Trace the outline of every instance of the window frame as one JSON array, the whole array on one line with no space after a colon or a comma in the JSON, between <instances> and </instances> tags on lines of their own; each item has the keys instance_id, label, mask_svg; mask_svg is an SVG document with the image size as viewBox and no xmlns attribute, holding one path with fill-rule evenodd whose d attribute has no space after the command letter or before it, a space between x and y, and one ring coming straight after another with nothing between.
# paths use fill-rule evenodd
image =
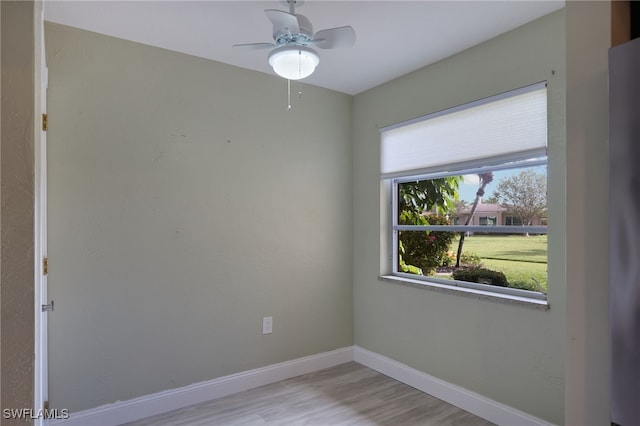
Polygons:
<instances>
[{"instance_id":1,"label":"window frame","mask_svg":"<svg viewBox=\"0 0 640 426\"><path fill-rule=\"evenodd\" d=\"M547 293L454 280L418 275L402 272L399 267L399 232L404 231L443 231L459 233L466 232L487 232L488 226L492 233L511 234L517 233L548 234L547 225L530 226L516 225L399 225L399 183L445 177L538 166L548 166L547 149L546 143L544 147L508 154L497 154L484 158L449 164L440 164L415 170L419 173L408 171L404 172L400 171L388 173L382 172L382 183L387 186L391 198L390 219L387 223L389 235L391 260L386 269L391 266L390 274L383 274L382 279L407 283L433 286L444 289L457 290L519 301L548 308ZM431 114L381 129L381 132L391 130L435 117L480 105L509 97L511 93L518 95L525 91L547 86L545 81L534 84ZM546 94L546 129L548 139L548 110L549 98ZM547 284L549 275L547 270Z\"/></svg>"},{"instance_id":2,"label":"window frame","mask_svg":"<svg viewBox=\"0 0 640 426\"><path fill-rule=\"evenodd\" d=\"M491 233L502 234L526 233L535 234L548 234L548 227L544 225L531 226L499 225L492 226L484 225L402 225L398 224L399 214L399 184L409 182L452 176L456 176L477 173L479 169L458 170L444 173L422 174L417 176L410 176L388 179L391 185L391 199L392 209L391 226L392 276L453 287L481 290L499 295L511 295L530 299L546 301L546 293L535 291L496 286L457 280L442 279L432 276L417 275L403 272L399 269L399 232L404 231L439 231L460 233L465 232L471 232L486 233L490 227ZM490 168L480 168L484 172L514 169L528 167L547 166L547 156L543 158L526 159Z\"/></svg>"}]
</instances>

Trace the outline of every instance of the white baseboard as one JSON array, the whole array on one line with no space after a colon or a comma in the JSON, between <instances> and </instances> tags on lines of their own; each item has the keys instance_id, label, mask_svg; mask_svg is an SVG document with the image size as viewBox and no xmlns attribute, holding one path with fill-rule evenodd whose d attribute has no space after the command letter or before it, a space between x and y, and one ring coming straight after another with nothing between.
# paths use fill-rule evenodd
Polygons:
<instances>
[{"instance_id":1,"label":"white baseboard","mask_svg":"<svg viewBox=\"0 0 640 426\"><path fill-rule=\"evenodd\" d=\"M114 426L175 410L272 383L353 361L361 364L485 419L499 425L538 426L552 426L550 423L460 387L434 377L389 358L357 346L352 346L272 365L219 378L128 400L116 402L80 412L70 413L69 419L49 421L50 426Z\"/></svg>"},{"instance_id":2,"label":"white baseboard","mask_svg":"<svg viewBox=\"0 0 640 426\"><path fill-rule=\"evenodd\" d=\"M354 345L354 361L449 403L498 425L539 426L552 426L548 422L463 388L444 381L389 358Z\"/></svg>"},{"instance_id":3,"label":"white baseboard","mask_svg":"<svg viewBox=\"0 0 640 426\"><path fill-rule=\"evenodd\" d=\"M70 414L69 419L49 421L51 426L114 426L167 412L232 394L334 366L348 362L353 361L353 347L347 347L331 351L280 363L215 379L128 400L105 405L96 408Z\"/></svg>"}]
</instances>

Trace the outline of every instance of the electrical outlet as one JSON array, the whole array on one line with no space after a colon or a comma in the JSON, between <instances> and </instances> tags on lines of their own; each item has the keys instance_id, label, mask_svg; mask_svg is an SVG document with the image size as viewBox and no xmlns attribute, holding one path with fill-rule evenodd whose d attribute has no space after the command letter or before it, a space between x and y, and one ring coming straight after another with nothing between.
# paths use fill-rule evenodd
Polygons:
<instances>
[{"instance_id":1,"label":"electrical outlet","mask_svg":"<svg viewBox=\"0 0 640 426\"><path fill-rule=\"evenodd\" d=\"M272 333L273 325L273 317L265 317L263 318L262 327L262 334L270 334Z\"/></svg>"}]
</instances>

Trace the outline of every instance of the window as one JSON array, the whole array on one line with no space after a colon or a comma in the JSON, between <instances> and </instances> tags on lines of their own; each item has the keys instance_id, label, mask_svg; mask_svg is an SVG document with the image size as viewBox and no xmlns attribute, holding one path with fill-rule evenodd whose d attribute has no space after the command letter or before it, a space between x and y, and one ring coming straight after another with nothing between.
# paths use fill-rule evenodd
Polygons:
<instances>
[{"instance_id":1,"label":"window","mask_svg":"<svg viewBox=\"0 0 640 426\"><path fill-rule=\"evenodd\" d=\"M495 216L481 216L479 219L479 225L484 226L496 226L497 224L497 217Z\"/></svg>"},{"instance_id":2,"label":"window","mask_svg":"<svg viewBox=\"0 0 640 426\"><path fill-rule=\"evenodd\" d=\"M545 83L539 83L382 129L382 147L381 178L391 186L392 206L390 233L392 252L392 275L400 279L418 280L453 287L479 290L531 299L545 300L547 285L547 201L546 190L547 100Z\"/></svg>"},{"instance_id":3,"label":"window","mask_svg":"<svg viewBox=\"0 0 640 426\"><path fill-rule=\"evenodd\" d=\"M523 226L521 218L516 216L506 216L505 219L505 225L508 226Z\"/></svg>"}]
</instances>

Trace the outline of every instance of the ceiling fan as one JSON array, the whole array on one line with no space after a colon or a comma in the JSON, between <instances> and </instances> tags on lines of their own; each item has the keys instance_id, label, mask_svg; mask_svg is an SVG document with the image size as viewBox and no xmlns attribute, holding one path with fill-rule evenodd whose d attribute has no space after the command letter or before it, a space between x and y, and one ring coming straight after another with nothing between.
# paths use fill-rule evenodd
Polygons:
<instances>
[{"instance_id":1,"label":"ceiling fan","mask_svg":"<svg viewBox=\"0 0 640 426\"><path fill-rule=\"evenodd\" d=\"M346 47L352 47L355 42L355 31L350 25L322 30L314 33L311 22L303 15L295 13L295 5L302 6L303 0L285 0L289 7L289 12L273 9L264 10L273 25L273 43L260 43L238 44L233 48L262 49L273 48L268 57L269 63L277 74L284 78L291 80L297 80L305 78L312 74L319 63L319 56L311 46L323 49L330 49Z\"/></svg>"}]
</instances>

